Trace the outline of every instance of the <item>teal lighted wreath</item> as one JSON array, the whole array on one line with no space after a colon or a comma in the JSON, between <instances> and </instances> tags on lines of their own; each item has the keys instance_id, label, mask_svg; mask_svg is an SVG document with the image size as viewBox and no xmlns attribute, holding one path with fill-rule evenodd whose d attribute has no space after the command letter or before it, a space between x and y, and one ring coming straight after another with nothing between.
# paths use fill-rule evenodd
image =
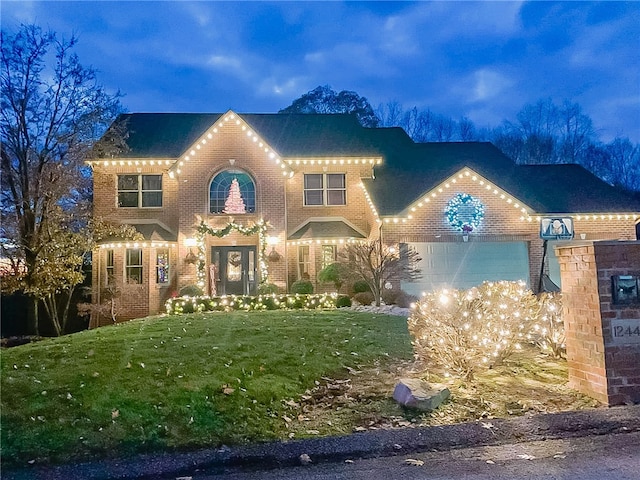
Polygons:
<instances>
[{"instance_id":1,"label":"teal lighted wreath","mask_svg":"<svg viewBox=\"0 0 640 480\"><path fill-rule=\"evenodd\" d=\"M445 212L449 224L457 230L467 234L479 227L484 216L484 206L477 198L465 193L458 193L448 203Z\"/></svg>"}]
</instances>

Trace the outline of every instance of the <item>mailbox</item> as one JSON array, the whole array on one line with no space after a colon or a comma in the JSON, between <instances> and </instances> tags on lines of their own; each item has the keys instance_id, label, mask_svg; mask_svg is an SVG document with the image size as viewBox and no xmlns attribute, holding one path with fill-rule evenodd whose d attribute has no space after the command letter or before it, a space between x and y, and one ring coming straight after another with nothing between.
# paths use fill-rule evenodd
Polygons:
<instances>
[{"instance_id":1,"label":"mailbox","mask_svg":"<svg viewBox=\"0 0 640 480\"><path fill-rule=\"evenodd\" d=\"M640 288L640 275L616 275L611 277L612 279L612 300L614 304L622 305L640 303L639 286Z\"/></svg>"}]
</instances>

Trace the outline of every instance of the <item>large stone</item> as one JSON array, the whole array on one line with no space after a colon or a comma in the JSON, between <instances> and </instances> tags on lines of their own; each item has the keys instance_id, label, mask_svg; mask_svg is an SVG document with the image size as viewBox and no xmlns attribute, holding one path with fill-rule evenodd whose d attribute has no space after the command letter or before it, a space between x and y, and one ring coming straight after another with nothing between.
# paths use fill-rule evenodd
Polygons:
<instances>
[{"instance_id":1,"label":"large stone","mask_svg":"<svg viewBox=\"0 0 640 480\"><path fill-rule=\"evenodd\" d=\"M437 389L433 387L426 382L419 379L406 378L402 378L394 389L393 398L400 404L407 407L414 408L424 411L432 411L439 407L439 405L449 398L450 392L448 388Z\"/></svg>"}]
</instances>

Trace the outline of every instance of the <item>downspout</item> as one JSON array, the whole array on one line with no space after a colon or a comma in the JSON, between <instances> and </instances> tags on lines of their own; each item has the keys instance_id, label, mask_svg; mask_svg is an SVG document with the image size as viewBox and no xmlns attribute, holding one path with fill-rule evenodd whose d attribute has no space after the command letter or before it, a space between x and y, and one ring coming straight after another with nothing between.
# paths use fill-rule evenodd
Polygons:
<instances>
[{"instance_id":1,"label":"downspout","mask_svg":"<svg viewBox=\"0 0 640 480\"><path fill-rule=\"evenodd\" d=\"M288 287L289 289L288 280L288 245L287 241L288 227L288 211L287 200L288 194L287 190L288 180L292 177L289 177L284 179L284 253L285 279L284 277L285 285L285 290L288 294Z\"/></svg>"}]
</instances>

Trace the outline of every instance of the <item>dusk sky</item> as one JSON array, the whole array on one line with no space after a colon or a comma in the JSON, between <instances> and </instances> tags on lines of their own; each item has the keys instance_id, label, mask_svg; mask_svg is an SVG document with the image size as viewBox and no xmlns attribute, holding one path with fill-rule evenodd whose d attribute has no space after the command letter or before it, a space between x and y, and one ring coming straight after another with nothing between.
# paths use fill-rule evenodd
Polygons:
<instances>
[{"instance_id":1,"label":"dusk sky","mask_svg":"<svg viewBox=\"0 0 640 480\"><path fill-rule=\"evenodd\" d=\"M601 140L608 141L619 135L640 143L640 2L213 2L1 1L2 29L11 33L22 23L34 23L68 37L74 32L79 38L77 52L82 63L97 68L99 81L112 91L119 90L125 95L121 102L129 112L222 112L232 108L235 112L274 113L318 85L330 85L335 91L352 90L367 98L373 107L395 100L406 109L415 106L458 119L465 115L479 127L496 126L506 119L512 120L525 104L549 97L559 105L565 98L580 104L593 121Z\"/></svg>"}]
</instances>

